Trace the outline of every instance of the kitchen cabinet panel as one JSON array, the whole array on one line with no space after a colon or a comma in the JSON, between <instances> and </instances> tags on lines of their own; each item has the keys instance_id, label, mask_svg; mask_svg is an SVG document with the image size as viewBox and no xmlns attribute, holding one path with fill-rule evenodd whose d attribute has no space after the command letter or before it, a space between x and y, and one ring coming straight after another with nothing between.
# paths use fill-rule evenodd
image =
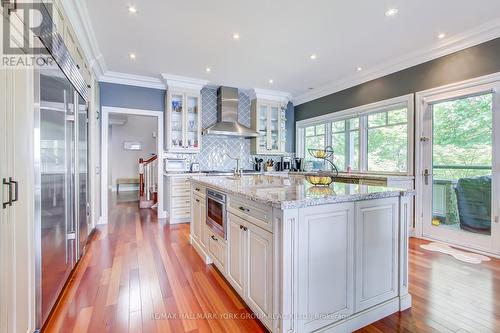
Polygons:
<instances>
[{"instance_id":1,"label":"kitchen cabinet panel","mask_svg":"<svg viewBox=\"0 0 500 333\"><path fill-rule=\"evenodd\" d=\"M356 294L355 305L356 312L360 311L398 296L398 252L399 236L398 232L399 214L398 208L399 204L398 198L387 198L375 200L357 202L356 213L355 233L356 241L355 256L356 260L355 275Z\"/></svg>"},{"instance_id":2,"label":"kitchen cabinet panel","mask_svg":"<svg viewBox=\"0 0 500 333\"><path fill-rule=\"evenodd\" d=\"M166 105L165 130L166 132L164 145L167 152L176 153L199 153L201 146L201 96L199 91L180 91L168 90L166 96Z\"/></svg>"},{"instance_id":3,"label":"kitchen cabinet panel","mask_svg":"<svg viewBox=\"0 0 500 333\"><path fill-rule=\"evenodd\" d=\"M228 212L227 218L228 259L228 270L227 277L229 281L238 293L241 295L243 294L244 284L245 252L245 231L246 223L240 218Z\"/></svg>"},{"instance_id":4,"label":"kitchen cabinet panel","mask_svg":"<svg viewBox=\"0 0 500 333\"><path fill-rule=\"evenodd\" d=\"M299 321L301 327L300 331L313 331L340 320L353 313L354 291L354 203L347 203L326 207L318 207L302 210L299 217L301 221L299 225L299 257L298 261L299 309L300 315L308 319ZM317 316L322 313L322 317Z\"/></svg>"}]
</instances>

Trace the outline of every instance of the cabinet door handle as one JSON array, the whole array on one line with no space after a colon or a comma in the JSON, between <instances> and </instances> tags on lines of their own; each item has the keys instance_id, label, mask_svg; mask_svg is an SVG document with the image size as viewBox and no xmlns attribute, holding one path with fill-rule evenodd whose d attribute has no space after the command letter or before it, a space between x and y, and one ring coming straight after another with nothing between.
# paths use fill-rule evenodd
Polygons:
<instances>
[{"instance_id":1,"label":"cabinet door handle","mask_svg":"<svg viewBox=\"0 0 500 333\"><path fill-rule=\"evenodd\" d=\"M213 236L215 235L212 235L211 238L212 240L217 241L219 240Z\"/></svg>"},{"instance_id":2,"label":"cabinet door handle","mask_svg":"<svg viewBox=\"0 0 500 333\"><path fill-rule=\"evenodd\" d=\"M243 230L246 231L249 229L247 227L243 227Z\"/></svg>"},{"instance_id":3,"label":"cabinet door handle","mask_svg":"<svg viewBox=\"0 0 500 333\"><path fill-rule=\"evenodd\" d=\"M241 205L238 209L244 212L250 212L250 209L246 208L242 206Z\"/></svg>"},{"instance_id":4,"label":"cabinet door handle","mask_svg":"<svg viewBox=\"0 0 500 333\"><path fill-rule=\"evenodd\" d=\"M195 190L199 192L200 190L200 188L195 188Z\"/></svg>"},{"instance_id":5,"label":"cabinet door handle","mask_svg":"<svg viewBox=\"0 0 500 333\"><path fill-rule=\"evenodd\" d=\"M10 177L8 182L7 179L3 178L3 185L7 185L9 188L8 193L9 191L8 201L2 204L4 210L7 206L12 206L12 186L11 179Z\"/></svg>"},{"instance_id":6,"label":"cabinet door handle","mask_svg":"<svg viewBox=\"0 0 500 333\"><path fill-rule=\"evenodd\" d=\"M200 202L200 200L199 199L195 199L196 202Z\"/></svg>"},{"instance_id":7,"label":"cabinet door handle","mask_svg":"<svg viewBox=\"0 0 500 333\"><path fill-rule=\"evenodd\" d=\"M13 181L12 178L9 177L9 180L11 184L14 184L14 197L12 201L13 202L19 201L18 200L18 181Z\"/></svg>"},{"instance_id":8,"label":"cabinet door handle","mask_svg":"<svg viewBox=\"0 0 500 333\"><path fill-rule=\"evenodd\" d=\"M240 227L240 230L244 228L243 227L242 225L238 226Z\"/></svg>"}]
</instances>

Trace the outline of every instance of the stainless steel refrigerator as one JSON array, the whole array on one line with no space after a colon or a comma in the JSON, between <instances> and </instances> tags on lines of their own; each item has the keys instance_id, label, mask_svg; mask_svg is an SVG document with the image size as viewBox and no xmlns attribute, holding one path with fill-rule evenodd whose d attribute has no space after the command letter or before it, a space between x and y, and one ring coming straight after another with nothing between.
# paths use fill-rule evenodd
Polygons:
<instances>
[{"instance_id":1,"label":"stainless steel refrigerator","mask_svg":"<svg viewBox=\"0 0 500 333\"><path fill-rule=\"evenodd\" d=\"M35 185L36 257L37 329L42 328L54 306L74 267L84 252L89 232L88 167L88 109L86 99L86 91L75 65L58 36L46 36L45 40L41 39L56 61L37 70L35 77Z\"/></svg>"}]
</instances>

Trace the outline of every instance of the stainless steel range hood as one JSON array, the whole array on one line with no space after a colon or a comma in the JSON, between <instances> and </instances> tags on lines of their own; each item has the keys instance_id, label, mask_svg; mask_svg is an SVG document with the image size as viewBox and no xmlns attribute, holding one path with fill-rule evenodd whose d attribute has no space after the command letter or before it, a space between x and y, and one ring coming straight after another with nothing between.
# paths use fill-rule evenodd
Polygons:
<instances>
[{"instance_id":1,"label":"stainless steel range hood","mask_svg":"<svg viewBox=\"0 0 500 333\"><path fill-rule=\"evenodd\" d=\"M239 100L237 88L225 87L219 87L217 91L217 123L203 130L203 135L214 135L233 136L249 138L257 137L258 133L238 122L238 106Z\"/></svg>"}]
</instances>

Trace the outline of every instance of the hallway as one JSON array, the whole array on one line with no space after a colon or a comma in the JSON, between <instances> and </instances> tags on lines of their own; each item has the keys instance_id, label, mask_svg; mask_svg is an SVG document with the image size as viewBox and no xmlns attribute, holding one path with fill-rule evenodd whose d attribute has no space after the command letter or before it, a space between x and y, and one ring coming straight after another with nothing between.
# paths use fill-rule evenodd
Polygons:
<instances>
[{"instance_id":1,"label":"hallway","mask_svg":"<svg viewBox=\"0 0 500 333\"><path fill-rule=\"evenodd\" d=\"M252 315L228 284L211 265L206 266L189 243L189 225L185 224L170 226L156 220L156 214L146 209L138 210L136 201L131 201L125 196L117 202L115 198L111 201L112 207L109 226L99 226L91 241L87 254L83 259L60 304L43 332L261 332L266 331L258 321L251 319ZM477 265L462 263L442 254L428 252L420 249L419 245L427 242L420 240L412 239L410 245L410 292L413 297L413 307L409 310L385 318L357 332L494 332L500 329L500 267L497 260ZM208 319L209 314L215 318L221 314L225 316L212 320Z\"/></svg>"}]
</instances>

